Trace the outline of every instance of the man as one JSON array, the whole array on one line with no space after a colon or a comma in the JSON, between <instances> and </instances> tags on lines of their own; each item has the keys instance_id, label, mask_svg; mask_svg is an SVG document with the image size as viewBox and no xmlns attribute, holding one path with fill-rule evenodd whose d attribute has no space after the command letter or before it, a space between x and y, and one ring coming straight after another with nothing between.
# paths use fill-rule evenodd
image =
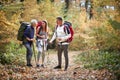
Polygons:
<instances>
[{"instance_id":1,"label":"man","mask_svg":"<svg viewBox=\"0 0 120 80\"><path fill-rule=\"evenodd\" d=\"M35 28L37 25L37 20L33 19L32 21L31 19L31 25L27 27L27 28L24 33L24 37L25 37L23 41L23 43L27 50L26 58L27 62L27 66L30 67L32 67L31 61L33 52L32 49L32 45L34 40Z\"/></svg>"},{"instance_id":2,"label":"man","mask_svg":"<svg viewBox=\"0 0 120 80\"><path fill-rule=\"evenodd\" d=\"M61 69L62 57L62 52L64 51L65 62L65 66L64 70L66 71L68 67L69 62L68 59L69 61L68 56L68 47L69 43L65 41L72 36L71 35L71 34L66 33L65 30L65 26L63 24L63 19L61 17L57 17L57 22L56 20L57 24L57 28L56 26L54 34L51 40L50 41L51 44L56 38L58 45L58 64L55 68L54 66L54 69ZM67 30L66 29L66 31L67 31Z\"/></svg>"}]
</instances>

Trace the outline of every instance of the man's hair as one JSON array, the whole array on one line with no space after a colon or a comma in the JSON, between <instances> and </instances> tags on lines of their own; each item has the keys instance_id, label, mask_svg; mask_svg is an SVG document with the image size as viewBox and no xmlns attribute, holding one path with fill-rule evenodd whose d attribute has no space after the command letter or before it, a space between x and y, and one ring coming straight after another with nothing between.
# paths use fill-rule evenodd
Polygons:
<instances>
[{"instance_id":1,"label":"man's hair","mask_svg":"<svg viewBox=\"0 0 120 80\"><path fill-rule=\"evenodd\" d=\"M31 22L31 24L35 23L36 24L39 22L35 19L32 19Z\"/></svg>"},{"instance_id":2,"label":"man's hair","mask_svg":"<svg viewBox=\"0 0 120 80\"><path fill-rule=\"evenodd\" d=\"M57 17L56 19L63 21L62 17Z\"/></svg>"}]
</instances>

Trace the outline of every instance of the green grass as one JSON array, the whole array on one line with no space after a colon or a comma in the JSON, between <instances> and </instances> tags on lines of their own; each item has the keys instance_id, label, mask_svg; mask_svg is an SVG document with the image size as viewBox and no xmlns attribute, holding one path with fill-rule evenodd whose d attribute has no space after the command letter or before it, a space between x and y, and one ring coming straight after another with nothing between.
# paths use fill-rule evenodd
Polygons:
<instances>
[{"instance_id":1,"label":"green grass","mask_svg":"<svg viewBox=\"0 0 120 80\"><path fill-rule=\"evenodd\" d=\"M95 51L89 51L81 53L76 57L76 63L80 64L79 63L81 60L84 66L84 68L92 69L96 69L94 70L99 69L99 70L102 69L108 69L108 70L116 75L116 77L119 77L120 75L119 70L120 72L120 53L116 51L115 52L101 51L97 51L93 50Z\"/></svg>"},{"instance_id":2,"label":"green grass","mask_svg":"<svg viewBox=\"0 0 120 80\"><path fill-rule=\"evenodd\" d=\"M25 61L24 63L25 59L25 55L27 55L25 53L26 51L24 47L20 47L19 44L15 43L16 42L12 42L8 44L5 48L6 52L5 50L5 53L0 53L0 63L3 64L13 64L24 65Z\"/></svg>"}]
</instances>

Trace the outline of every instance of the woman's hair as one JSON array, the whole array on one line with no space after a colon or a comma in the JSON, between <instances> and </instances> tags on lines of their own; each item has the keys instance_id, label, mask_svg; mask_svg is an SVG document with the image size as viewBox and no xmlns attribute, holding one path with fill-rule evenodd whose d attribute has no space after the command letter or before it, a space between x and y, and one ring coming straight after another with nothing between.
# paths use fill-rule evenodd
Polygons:
<instances>
[{"instance_id":1,"label":"woman's hair","mask_svg":"<svg viewBox=\"0 0 120 80\"><path fill-rule=\"evenodd\" d=\"M43 20L42 22L46 23L45 24L45 32L47 32L47 28L48 26L47 21ZM42 29L44 28L42 27L41 27Z\"/></svg>"}]
</instances>

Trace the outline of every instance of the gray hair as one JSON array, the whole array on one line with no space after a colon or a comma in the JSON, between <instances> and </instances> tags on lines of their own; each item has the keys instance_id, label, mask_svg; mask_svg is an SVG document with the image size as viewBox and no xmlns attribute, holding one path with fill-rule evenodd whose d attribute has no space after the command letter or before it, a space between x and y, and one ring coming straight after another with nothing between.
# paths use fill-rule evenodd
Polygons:
<instances>
[{"instance_id":1,"label":"gray hair","mask_svg":"<svg viewBox=\"0 0 120 80\"><path fill-rule=\"evenodd\" d=\"M39 22L35 19L32 19L31 22L31 24L35 23L36 24Z\"/></svg>"}]
</instances>

